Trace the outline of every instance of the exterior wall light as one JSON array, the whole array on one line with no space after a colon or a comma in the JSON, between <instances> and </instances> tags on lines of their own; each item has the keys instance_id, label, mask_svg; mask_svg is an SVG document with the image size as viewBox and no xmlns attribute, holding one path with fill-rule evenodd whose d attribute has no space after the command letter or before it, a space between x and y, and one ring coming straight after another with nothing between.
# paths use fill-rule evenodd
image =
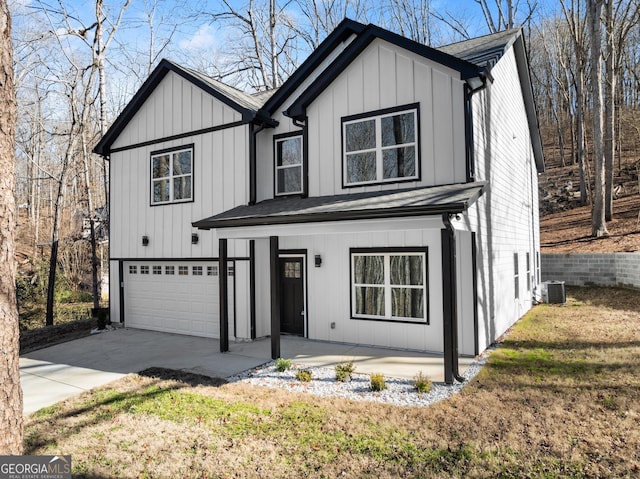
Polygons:
<instances>
[{"instance_id":1,"label":"exterior wall light","mask_svg":"<svg viewBox=\"0 0 640 479\"><path fill-rule=\"evenodd\" d=\"M191 241L192 245L194 245L198 244L199 240L199 235L196 233L192 233L191 237Z\"/></svg>"},{"instance_id":2,"label":"exterior wall light","mask_svg":"<svg viewBox=\"0 0 640 479\"><path fill-rule=\"evenodd\" d=\"M148 246L149 244L149 237L145 235L146 236L142 236L142 246Z\"/></svg>"},{"instance_id":3,"label":"exterior wall light","mask_svg":"<svg viewBox=\"0 0 640 479\"><path fill-rule=\"evenodd\" d=\"M320 255L315 255L314 259L315 263L315 267L321 267L322 263L322 259Z\"/></svg>"}]
</instances>

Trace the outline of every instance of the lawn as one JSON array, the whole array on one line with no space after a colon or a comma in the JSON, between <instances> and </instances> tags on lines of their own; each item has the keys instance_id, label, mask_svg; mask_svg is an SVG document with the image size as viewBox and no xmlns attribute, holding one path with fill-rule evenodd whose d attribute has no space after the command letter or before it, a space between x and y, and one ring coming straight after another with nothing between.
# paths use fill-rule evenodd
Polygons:
<instances>
[{"instance_id":1,"label":"lawn","mask_svg":"<svg viewBox=\"0 0 640 479\"><path fill-rule=\"evenodd\" d=\"M74 477L107 478L219 478L273 478L518 477L639 477L640 469L640 292L606 288L569 289L567 306L539 305L517 324L480 373L460 394L429 407L411 408L316 397L161 370L132 375L105 388L39 411L28 419L25 426L25 454L72 454Z\"/></svg>"}]
</instances>

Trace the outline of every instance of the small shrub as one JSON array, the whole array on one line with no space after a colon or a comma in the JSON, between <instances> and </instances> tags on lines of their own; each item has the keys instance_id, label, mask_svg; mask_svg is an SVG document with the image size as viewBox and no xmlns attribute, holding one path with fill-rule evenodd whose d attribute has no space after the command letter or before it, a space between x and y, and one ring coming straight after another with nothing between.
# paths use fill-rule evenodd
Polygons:
<instances>
[{"instance_id":1,"label":"small shrub","mask_svg":"<svg viewBox=\"0 0 640 479\"><path fill-rule=\"evenodd\" d=\"M382 391L388 388L387 387L383 374L379 373L371 373L370 378L370 389L373 391Z\"/></svg>"},{"instance_id":2,"label":"small shrub","mask_svg":"<svg viewBox=\"0 0 640 479\"><path fill-rule=\"evenodd\" d=\"M312 378L312 374L310 370L306 369L301 369L303 370L298 370L296 373L296 379L302 382L310 382Z\"/></svg>"},{"instance_id":3,"label":"small shrub","mask_svg":"<svg viewBox=\"0 0 640 479\"><path fill-rule=\"evenodd\" d=\"M291 368L292 363L291 359L278 358L275 364L275 367L278 372L283 372Z\"/></svg>"},{"instance_id":4,"label":"small shrub","mask_svg":"<svg viewBox=\"0 0 640 479\"><path fill-rule=\"evenodd\" d=\"M432 387L432 383L427 377L423 375L422 371L419 371L414 377L414 386L418 393L427 393L431 391Z\"/></svg>"},{"instance_id":5,"label":"small shrub","mask_svg":"<svg viewBox=\"0 0 640 479\"><path fill-rule=\"evenodd\" d=\"M348 380L350 380L355 368L353 364L353 360L348 362L342 363L336 365L335 368L336 375L336 379L341 382L345 382Z\"/></svg>"}]
</instances>

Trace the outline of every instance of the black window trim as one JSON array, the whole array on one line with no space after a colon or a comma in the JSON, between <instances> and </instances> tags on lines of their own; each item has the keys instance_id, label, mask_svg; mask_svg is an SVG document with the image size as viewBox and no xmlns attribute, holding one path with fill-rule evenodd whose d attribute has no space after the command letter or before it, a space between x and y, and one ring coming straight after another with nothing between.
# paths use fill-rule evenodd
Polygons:
<instances>
[{"instance_id":1,"label":"black window trim","mask_svg":"<svg viewBox=\"0 0 640 479\"><path fill-rule=\"evenodd\" d=\"M306 197L308 194L308 160L307 137L307 126L301 129L285 133L279 134L273 136L273 196L276 197L299 196ZM277 193L277 142L285 139L299 137L302 139L302 158L301 181L302 191L300 192L288 193Z\"/></svg>"},{"instance_id":2,"label":"black window trim","mask_svg":"<svg viewBox=\"0 0 640 479\"><path fill-rule=\"evenodd\" d=\"M341 117L340 128L341 145L340 146L342 186L343 189L365 187L377 185L383 185L404 183L411 182L418 182L422 180L421 161L421 137L420 102L408 104L366 112ZM409 178L396 178L383 181L376 181L353 184L347 183L345 174L344 133L344 123L353 121L382 116L394 113L404 112L415 111L416 117L416 130L415 134L416 152L416 176Z\"/></svg>"},{"instance_id":3,"label":"black window trim","mask_svg":"<svg viewBox=\"0 0 640 479\"><path fill-rule=\"evenodd\" d=\"M514 252L513 258L514 264L514 280L515 300L520 300L520 278L519 257L518 252Z\"/></svg>"},{"instance_id":4,"label":"black window trim","mask_svg":"<svg viewBox=\"0 0 640 479\"><path fill-rule=\"evenodd\" d=\"M350 303L349 308L350 320L384 322L398 324L410 324L427 326L430 325L430 313L429 278L429 262L428 247L424 246L416 247L353 247L349 249L349 290ZM425 318L421 320L378 318L366 318L353 315L353 303L354 299L353 292L353 255L362 253L371 254L379 253L383 254L404 253L423 253L425 260L424 269L425 267L425 283L424 288L425 310Z\"/></svg>"},{"instance_id":5,"label":"black window trim","mask_svg":"<svg viewBox=\"0 0 640 479\"><path fill-rule=\"evenodd\" d=\"M184 145L152 151L149 154L149 179L148 183L149 187L149 192L148 196L151 207L166 206L193 203L195 200L195 143L191 143ZM191 149L191 199L184 200L155 203L153 201L153 157L158 155Z\"/></svg>"}]
</instances>

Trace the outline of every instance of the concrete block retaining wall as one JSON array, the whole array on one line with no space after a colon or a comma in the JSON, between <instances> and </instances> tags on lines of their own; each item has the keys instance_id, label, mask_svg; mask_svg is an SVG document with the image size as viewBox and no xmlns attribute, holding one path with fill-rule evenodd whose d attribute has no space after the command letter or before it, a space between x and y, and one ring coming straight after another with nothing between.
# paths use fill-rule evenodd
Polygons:
<instances>
[{"instance_id":1,"label":"concrete block retaining wall","mask_svg":"<svg viewBox=\"0 0 640 479\"><path fill-rule=\"evenodd\" d=\"M582 285L622 286L640 289L640 253L602 253L600 254L541 254L541 271L542 281L556 280L563 281L568 285Z\"/></svg>"}]
</instances>

